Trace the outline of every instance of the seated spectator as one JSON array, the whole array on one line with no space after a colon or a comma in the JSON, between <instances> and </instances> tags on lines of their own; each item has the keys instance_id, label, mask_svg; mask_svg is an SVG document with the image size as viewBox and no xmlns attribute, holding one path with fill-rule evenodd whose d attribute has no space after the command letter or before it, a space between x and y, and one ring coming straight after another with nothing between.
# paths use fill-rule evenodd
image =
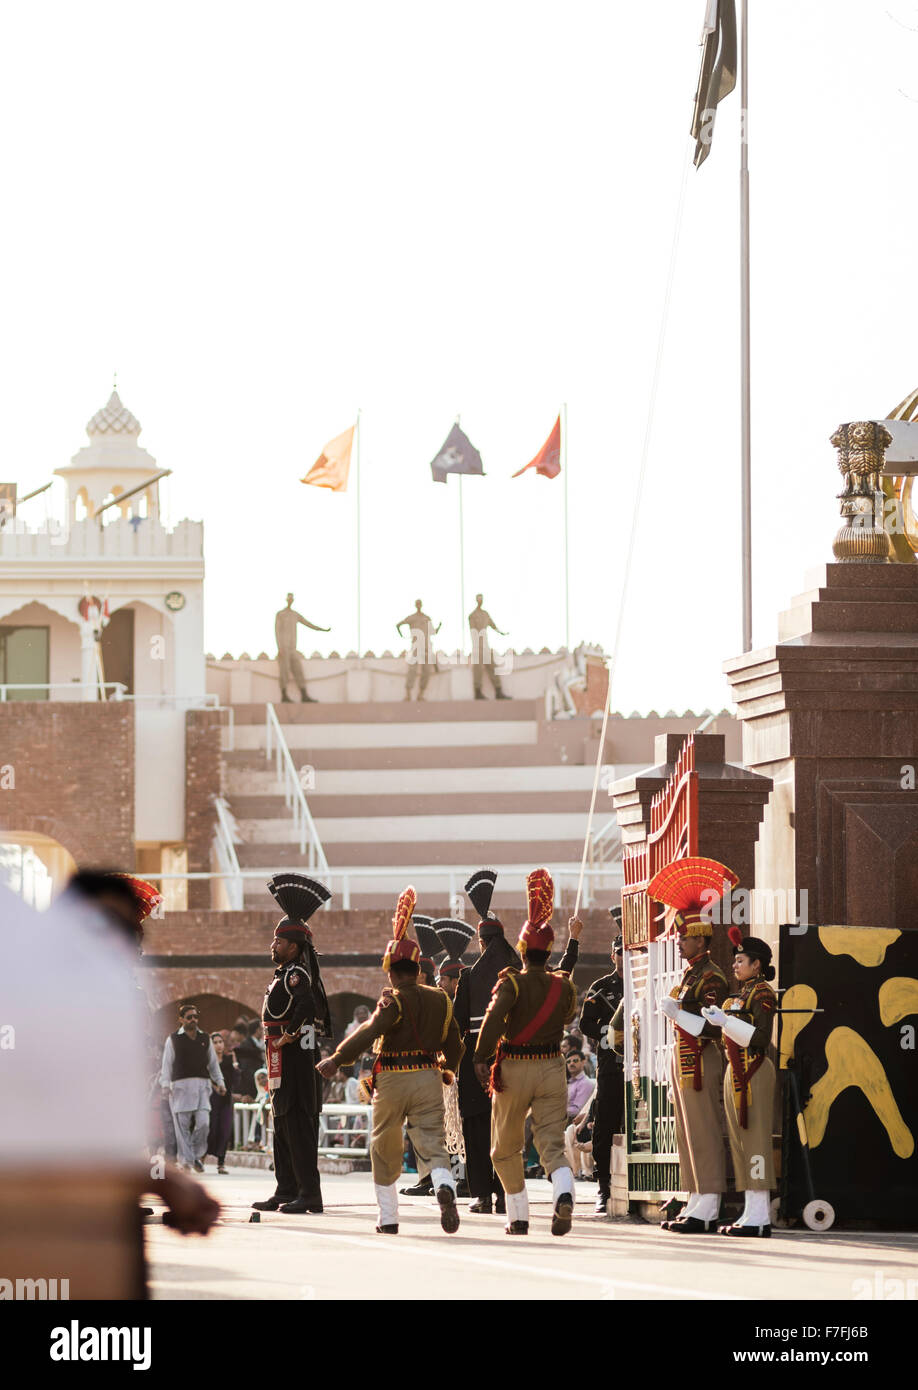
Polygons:
<instances>
[{"instance_id":1,"label":"seated spectator","mask_svg":"<svg viewBox=\"0 0 918 1390\"><path fill-rule=\"evenodd\" d=\"M587 1105L595 1088L595 1083L584 1073L584 1054L580 1049L572 1047L568 1052L566 1062L568 1078L567 1114L570 1121Z\"/></svg>"},{"instance_id":2,"label":"seated spectator","mask_svg":"<svg viewBox=\"0 0 918 1390\"><path fill-rule=\"evenodd\" d=\"M240 1090L243 1095L257 1099L254 1077L257 1070L265 1065L265 1050L263 1044L259 1044L255 1034L260 1025L257 1020L245 1025L245 1037L233 1048L242 1076ZM238 1031L239 1024L235 1027Z\"/></svg>"},{"instance_id":3,"label":"seated spectator","mask_svg":"<svg viewBox=\"0 0 918 1390\"><path fill-rule=\"evenodd\" d=\"M352 1019L345 1032L345 1037L347 1037L370 1018L371 1012L367 1005L361 1004L356 1006Z\"/></svg>"}]
</instances>

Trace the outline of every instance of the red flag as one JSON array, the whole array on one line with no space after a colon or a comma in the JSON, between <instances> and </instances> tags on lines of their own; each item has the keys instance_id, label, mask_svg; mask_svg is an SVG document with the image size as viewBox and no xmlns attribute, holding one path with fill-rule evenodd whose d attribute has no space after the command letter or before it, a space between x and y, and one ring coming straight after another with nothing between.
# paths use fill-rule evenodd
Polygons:
<instances>
[{"instance_id":1,"label":"red flag","mask_svg":"<svg viewBox=\"0 0 918 1390\"><path fill-rule=\"evenodd\" d=\"M561 471L560 455L561 451L561 419L559 415L548 438L536 456L526 465L511 476L517 477L533 466L540 475L550 478L555 478Z\"/></svg>"}]
</instances>

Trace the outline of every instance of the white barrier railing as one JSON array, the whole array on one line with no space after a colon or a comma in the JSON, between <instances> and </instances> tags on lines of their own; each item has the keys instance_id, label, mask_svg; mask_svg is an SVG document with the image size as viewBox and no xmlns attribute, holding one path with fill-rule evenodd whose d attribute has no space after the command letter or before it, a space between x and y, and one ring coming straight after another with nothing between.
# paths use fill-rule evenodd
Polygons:
<instances>
[{"instance_id":1,"label":"white barrier railing","mask_svg":"<svg viewBox=\"0 0 918 1390\"><path fill-rule=\"evenodd\" d=\"M331 1103L323 1106L319 1119L318 1153L327 1157L368 1157L372 1123L372 1106ZM340 1121L334 1125L330 1124L330 1120ZM340 1142L331 1142L333 1137Z\"/></svg>"},{"instance_id":2,"label":"white barrier railing","mask_svg":"<svg viewBox=\"0 0 918 1390\"><path fill-rule=\"evenodd\" d=\"M318 1154L327 1157L368 1158L372 1123L372 1105L332 1104L324 1105L319 1117ZM263 1127L261 1141L266 1152L273 1153L273 1130L271 1106L266 1099L253 1102L235 1102L233 1109L233 1149L239 1151L250 1150L256 1143L256 1131L259 1124Z\"/></svg>"},{"instance_id":3,"label":"white barrier railing","mask_svg":"<svg viewBox=\"0 0 918 1390\"><path fill-rule=\"evenodd\" d=\"M222 873L227 874L226 889L228 910L242 910L244 906L244 885L235 848L235 821L225 800L218 796L214 801L217 818L214 840L214 851Z\"/></svg>"},{"instance_id":4,"label":"white barrier railing","mask_svg":"<svg viewBox=\"0 0 918 1390\"><path fill-rule=\"evenodd\" d=\"M295 828L298 834L300 854L307 854L307 866L311 872L328 874L328 863L306 800L300 778L294 765L284 733L276 714L273 704L267 703L266 708L266 758L270 760L273 746L276 775L282 783L285 803L292 814Z\"/></svg>"},{"instance_id":5,"label":"white barrier railing","mask_svg":"<svg viewBox=\"0 0 918 1390\"><path fill-rule=\"evenodd\" d=\"M267 1100L251 1102L235 1102L233 1109L233 1137L232 1148L238 1150L250 1149L256 1142L256 1129L260 1123L262 1129L262 1141L266 1150L271 1151L274 1147L268 1143L271 1116L272 1112Z\"/></svg>"},{"instance_id":6,"label":"white barrier railing","mask_svg":"<svg viewBox=\"0 0 918 1390\"><path fill-rule=\"evenodd\" d=\"M63 689L69 692L88 690L95 692L93 699L97 698L100 688L113 691L111 700L121 700L127 698L127 688L123 683L117 682L96 682L89 683L73 681L69 682L45 683L36 682L24 683L8 683L0 684L0 702L7 702L7 691L23 690L32 691L38 690L50 692L57 689Z\"/></svg>"}]
</instances>

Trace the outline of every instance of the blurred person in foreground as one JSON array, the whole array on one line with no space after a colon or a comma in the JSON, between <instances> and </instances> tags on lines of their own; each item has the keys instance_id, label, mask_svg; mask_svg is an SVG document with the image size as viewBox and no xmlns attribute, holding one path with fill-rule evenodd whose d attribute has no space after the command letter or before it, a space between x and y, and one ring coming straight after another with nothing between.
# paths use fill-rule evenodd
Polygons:
<instances>
[{"instance_id":1,"label":"blurred person in foreground","mask_svg":"<svg viewBox=\"0 0 918 1390\"><path fill-rule=\"evenodd\" d=\"M95 909L89 899L64 893L46 913L37 913L0 884L0 1018L13 1035L12 1066L0 1066L0 1113L22 1115L25 1122L0 1126L0 1265L6 1277L68 1279L70 1299L134 1299L146 1297L146 1286L139 1198L153 1192L168 1204L172 1224L183 1233L208 1231L219 1214L219 1206L197 1185L157 1158L152 1174L147 1157L144 1035L147 1011L135 978L139 938L126 921L116 929L109 913ZM78 1034L88 1055L105 1058L104 1085L93 1068L61 1067L59 1038ZM49 952L54 968L41 970L40 990L36 990L36 961Z\"/></svg>"}]
</instances>

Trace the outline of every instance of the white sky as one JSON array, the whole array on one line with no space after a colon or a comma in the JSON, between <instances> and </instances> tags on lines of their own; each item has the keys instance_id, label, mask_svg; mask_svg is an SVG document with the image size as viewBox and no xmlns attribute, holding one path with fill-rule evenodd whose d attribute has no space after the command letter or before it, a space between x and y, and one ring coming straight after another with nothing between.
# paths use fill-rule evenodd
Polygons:
<instances>
[{"instance_id":1,"label":"white sky","mask_svg":"<svg viewBox=\"0 0 918 1390\"><path fill-rule=\"evenodd\" d=\"M517 648L563 643L562 480L510 477L541 445L563 400L569 404L571 636L612 646L697 68L704 0L367 3L35 3L13 7L0 9L0 175L4 187L0 473L28 491L84 445L83 424L108 397L115 368L122 398L145 426L140 442L174 475L165 486L170 515L205 519L207 647L216 653L273 650L273 614L291 587L305 616L334 628L319 649L347 651L356 645L355 500L298 483L325 443L363 411L363 648L401 648L393 626L420 596L451 646L478 590ZM840 421L886 414L918 381L915 339L918 100L918 5L901 0L751 0L750 161L752 171L755 646L774 640L777 616L813 566L831 557L840 482L828 437ZM722 106L710 160L689 181L659 401L614 701L622 709L721 706L729 699L720 663L739 652L738 91ZM458 412L489 475L465 480L466 588L459 597L457 482L434 486L428 466Z\"/></svg>"}]
</instances>

